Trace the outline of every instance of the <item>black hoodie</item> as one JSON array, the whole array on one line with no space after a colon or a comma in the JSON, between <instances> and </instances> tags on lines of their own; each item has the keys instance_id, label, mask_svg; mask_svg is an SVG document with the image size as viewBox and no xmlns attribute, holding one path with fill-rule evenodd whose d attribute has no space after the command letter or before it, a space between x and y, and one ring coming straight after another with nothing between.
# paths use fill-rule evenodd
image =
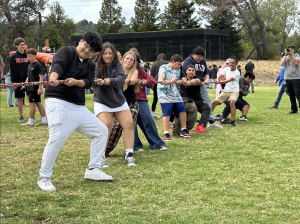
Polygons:
<instances>
[{"instance_id":1,"label":"black hoodie","mask_svg":"<svg viewBox=\"0 0 300 224\"><path fill-rule=\"evenodd\" d=\"M22 54L18 51L17 51L11 56L10 63L10 74L12 83L18 83L25 82L27 77L28 66L30 63L27 58L27 55L25 51L24 50L24 54Z\"/></svg>"}]
</instances>

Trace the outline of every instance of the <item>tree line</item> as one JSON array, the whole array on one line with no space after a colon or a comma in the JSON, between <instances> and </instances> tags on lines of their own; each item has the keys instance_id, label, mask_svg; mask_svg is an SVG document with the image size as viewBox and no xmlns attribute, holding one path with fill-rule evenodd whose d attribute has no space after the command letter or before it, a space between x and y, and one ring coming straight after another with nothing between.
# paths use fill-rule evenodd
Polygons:
<instances>
[{"instance_id":1,"label":"tree line","mask_svg":"<svg viewBox=\"0 0 300 224\"><path fill-rule=\"evenodd\" d=\"M259 59L273 59L289 44L293 44L297 51L300 47L300 1L296 0L175 0L169 0L165 9L161 12L158 0L136 0L134 10L135 14L127 25L125 19L122 15L122 9L117 0L103 0L99 13L99 19L96 24L90 21L84 20L75 23L73 19L67 16L62 6L57 1L49 5L47 0L0 0L0 53L5 56L9 51L14 50L13 41L18 36L26 38L26 43L30 46L44 46L44 39L50 39L50 47L58 49L65 45L70 45L71 35L80 35L89 30L95 30L101 34L116 33L159 31L181 29L209 28L230 31L232 35L232 52L239 58L244 58L253 50ZM51 10L47 16L42 16L47 6Z\"/></svg>"}]
</instances>

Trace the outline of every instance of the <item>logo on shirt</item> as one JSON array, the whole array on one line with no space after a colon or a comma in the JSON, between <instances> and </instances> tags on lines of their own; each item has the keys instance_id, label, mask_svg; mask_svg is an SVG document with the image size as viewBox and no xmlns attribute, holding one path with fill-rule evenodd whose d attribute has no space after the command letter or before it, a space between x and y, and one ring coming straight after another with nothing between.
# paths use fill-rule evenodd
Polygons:
<instances>
[{"instance_id":1,"label":"logo on shirt","mask_svg":"<svg viewBox=\"0 0 300 224\"><path fill-rule=\"evenodd\" d=\"M204 72L205 70L205 66L200 64L195 64L195 70L198 71Z\"/></svg>"},{"instance_id":2,"label":"logo on shirt","mask_svg":"<svg viewBox=\"0 0 300 224\"><path fill-rule=\"evenodd\" d=\"M16 58L15 61L16 59L16 63L28 63L28 59L26 58Z\"/></svg>"}]
</instances>

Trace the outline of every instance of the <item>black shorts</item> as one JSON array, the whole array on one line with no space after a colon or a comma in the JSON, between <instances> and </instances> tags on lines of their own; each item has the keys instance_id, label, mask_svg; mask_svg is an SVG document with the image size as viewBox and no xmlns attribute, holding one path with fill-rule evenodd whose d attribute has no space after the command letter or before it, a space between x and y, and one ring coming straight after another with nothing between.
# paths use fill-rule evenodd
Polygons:
<instances>
[{"instance_id":1,"label":"black shorts","mask_svg":"<svg viewBox=\"0 0 300 224\"><path fill-rule=\"evenodd\" d=\"M24 98L25 97L25 93L26 89L24 88L25 89L20 89L23 87L17 87L17 89L15 89L14 93L15 91L15 98Z\"/></svg>"},{"instance_id":2,"label":"black shorts","mask_svg":"<svg viewBox=\"0 0 300 224\"><path fill-rule=\"evenodd\" d=\"M41 102L41 96L37 94L37 91L30 91L28 92L27 93L28 97L29 95L29 103L36 103Z\"/></svg>"}]
</instances>

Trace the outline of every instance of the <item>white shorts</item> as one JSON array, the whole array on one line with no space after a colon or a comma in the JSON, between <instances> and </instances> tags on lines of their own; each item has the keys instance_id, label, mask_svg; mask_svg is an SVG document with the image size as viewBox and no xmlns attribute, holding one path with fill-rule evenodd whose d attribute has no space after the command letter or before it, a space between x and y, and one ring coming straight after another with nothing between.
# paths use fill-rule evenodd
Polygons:
<instances>
[{"instance_id":1,"label":"white shorts","mask_svg":"<svg viewBox=\"0 0 300 224\"><path fill-rule=\"evenodd\" d=\"M94 113L96 116L102 112L118 112L120 111L129 110L129 107L126 101L125 102L122 106L114 108L110 108L103 104L96 102L94 102Z\"/></svg>"}]
</instances>

